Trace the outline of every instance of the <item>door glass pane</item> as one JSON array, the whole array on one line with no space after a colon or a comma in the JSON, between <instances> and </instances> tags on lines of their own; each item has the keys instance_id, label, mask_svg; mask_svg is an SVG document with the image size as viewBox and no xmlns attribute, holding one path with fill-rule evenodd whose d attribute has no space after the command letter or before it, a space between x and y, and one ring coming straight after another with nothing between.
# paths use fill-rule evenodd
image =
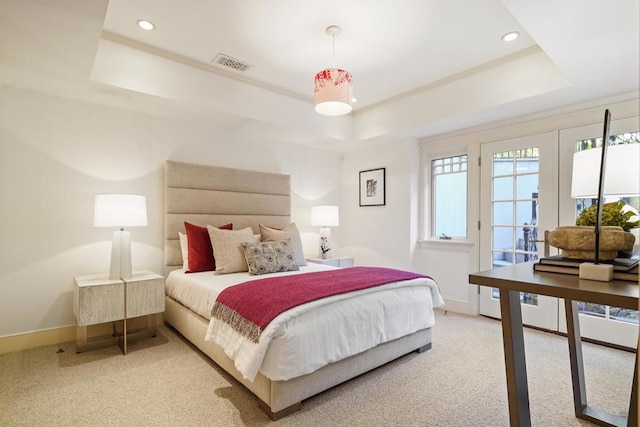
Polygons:
<instances>
[{"instance_id":1,"label":"door glass pane","mask_svg":"<svg viewBox=\"0 0 640 427\"><path fill-rule=\"evenodd\" d=\"M513 223L513 217L514 215L513 210L514 206L513 202L509 201L510 202L495 202L493 205L493 225L509 225Z\"/></svg>"},{"instance_id":2,"label":"door glass pane","mask_svg":"<svg viewBox=\"0 0 640 427\"><path fill-rule=\"evenodd\" d=\"M639 318L638 311L590 303L579 302L578 307L581 314L619 321L634 323L639 323ZM610 135L609 146L613 145L628 144L636 144L640 143L640 132L634 132L615 135ZM576 141L576 151L580 151L597 148L602 146L602 138L591 138ZM640 210L640 197L637 196L633 197L605 197L605 203L619 200L621 199L638 211ZM575 213L577 218L581 211L597 203L597 198L585 198L581 199L576 199L576 209Z\"/></svg>"},{"instance_id":3,"label":"door glass pane","mask_svg":"<svg viewBox=\"0 0 640 427\"><path fill-rule=\"evenodd\" d=\"M509 176L510 177L499 178L495 178L493 182L493 200L511 200L513 197L513 178Z\"/></svg>"},{"instance_id":4,"label":"door glass pane","mask_svg":"<svg viewBox=\"0 0 640 427\"><path fill-rule=\"evenodd\" d=\"M533 199L528 201L520 201L516 203L516 221L518 225L531 225L537 223L537 199Z\"/></svg>"},{"instance_id":5,"label":"door glass pane","mask_svg":"<svg viewBox=\"0 0 640 427\"><path fill-rule=\"evenodd\" d=\"M532 173L537 173L539 169L539 164L538 160L539 156L538 147L532 147L527 149L517 150L518 155L516 159L517 165L516 167L519 174Z\"/></svg>"},{"instance_id":6,"label":"door glass pane","mask_svg":"<svg viewBox=\"0 0 640 427\"><path fill-rule=\"evenodd\" d=\"M496 177L502 175L513 175L514 164L513 162L514 154L513 150L500 153L494 153L493 158L494 158L493 167L493 176ZM498 161L503 158L506 161Z\"/></svg>"},{"instance_id":7,"label":"door glass pane","mask_svg":"<svg viewBox=\"0 0 640 427\"><path fill-rule=\"evenodd\" d=\"M537 193L538 189L538 174L527 174L529 175L516 176L516 199L528 199L532 198L532 193Z\"/></svg>"},{"instance_id":8,"label":"door glass pane","mask_svg":"<svg viewBox=\"0 0 640 427\"><path fill-rule=\"evenodd\" d=\"M615 307L609 307L609 319L632 323L639 324L639 313L637 310L633 310Z\"/></svg>"},{"instance_id":9,"label":"door glass pane","mask_svg":"<svg viewBox=\"0 0 640 427\"><path fill-rule=\"evenodd\" d=\"M539 151L537 147L529 147L493 154L492 181L492 244L493 266L495 268L510 264L536 260L538 256L537 243L537 220ZM538 305L538 295L521 293L521 300L522 304ZM492 292L492 298L499 298L499 293L495 288Z\"/></svg>"},{"instance_id":10,"label":"door glass pane","mask_svg":"<svg viewBox=\"0 0 640 427\"><path fill-rule=\"evenodd\" d=\"M522 304L526 304L534 306L538 306L538 296L537 294L533 294L522 292L520 294L520 301ZM491 297L494 299L499 300L499 290L496 288L492 288L492 292Z\"/></svg>"},{"instance_id":11,"label":"door glass pane","mask_svg":"<svg viewBox=\"0 0 640 427\"><path fill-rule=\"evenodd\" d=\"M578 304L579 312L583 314L604 318L606 317L606 306L601 304L590 303L584 302L579 302Z\"/></svg>"},{"instance_id":12,"label":"door glass pane","mask_svg":"<svg viewBox=\"0 0 640 427\"><path fill-rule=\"evenodd\" d=\"M493 241L496 242L495 245L494 250L497 249L504 251L506 255L512 260L512 256L514 247L514 229L511 227L493 227ZM507 255L506 252L508 249L509 253Z\"/></svg>"}]
</instances>

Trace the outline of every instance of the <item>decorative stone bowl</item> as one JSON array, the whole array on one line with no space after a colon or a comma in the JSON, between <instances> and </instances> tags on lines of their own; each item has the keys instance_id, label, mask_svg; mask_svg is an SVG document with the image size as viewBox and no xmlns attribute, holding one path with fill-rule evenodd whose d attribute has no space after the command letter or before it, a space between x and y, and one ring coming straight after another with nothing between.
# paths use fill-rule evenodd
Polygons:
<instances>
[{"instance_id":1,"label":"decorative stone bowl","mask_svg":"<svg viewBox=\"0 0 640 427\"><path fill-rule=\"evenodd\" d=\"M564 258L584 260L595 260L595 235L593 226L560 226L549 233L549 244L562 250L562 255ZM599 259L603 261L612 260L617 257L619 251L631 250L635 242L635 237L632 233L624 231L621 227L613 226L602 226L600 233Z\"/></svg>"}]
</instances>

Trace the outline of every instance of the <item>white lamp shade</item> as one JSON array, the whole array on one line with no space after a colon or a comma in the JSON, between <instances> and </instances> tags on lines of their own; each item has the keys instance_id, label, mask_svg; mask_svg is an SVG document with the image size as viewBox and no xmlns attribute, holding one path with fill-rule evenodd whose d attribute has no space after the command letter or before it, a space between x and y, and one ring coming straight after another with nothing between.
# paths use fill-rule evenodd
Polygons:
<instances>
[{"instance_id":1,"label":"white lamp shade","mask_svg":"<svg viewBox=\"0 0 640 427\"><path fill-rule=\"evenodd\" d=\"M339 226L339 211L338 206L322 205L317 206L313 206L311 209L311 226L332 227Z\"/></svg>"},{"instance_id":2,"label":"white lamp shade","mask_svg":"<svg viewBox=\"0 0 640 427\"><path fill-rule=\"evenodd\" d=\"M640 144L624 144L622 145L612 145L607 147L603 195L620 197L640 195ZM602 147L576 152L573 159L572 179L571 198L598 198L599 174L602 151Z\"/></svg>"},{"instance_id":3,"label":"white lamp shade","mask_svg":"<svg viewBox=\"0 0 640 427\"><path fill-rule=\"evenodd\" d=\"M140 195L120 194L103 194L95 196L94 219L94 227L118 227L147 226L146 198Z\"/></svg>"},{"instance_id":4,"label":"white lamp shade","mask_svg":"<svg viewBox=\"0 0 640 427\"><path fill-rule=\"evenodd\" d=\"M347 114L352 111L351 100L352 102L353 87L352 76L348 71L335 68L330 68L317 73L315 77L315 84L314 97L315 109L319 114L334 116Z\"/></svg>"}]
</instances>

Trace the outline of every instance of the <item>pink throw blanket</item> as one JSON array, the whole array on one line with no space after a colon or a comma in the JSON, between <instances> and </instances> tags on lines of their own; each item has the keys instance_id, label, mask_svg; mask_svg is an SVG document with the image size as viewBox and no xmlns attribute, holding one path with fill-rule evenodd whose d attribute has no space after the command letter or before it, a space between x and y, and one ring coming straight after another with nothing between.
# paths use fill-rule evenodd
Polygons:
<instances>
[{"instance_id":1,"label":"pink throw blanket","mask_svg":"<svg viewBox=\"0 0 640 427\"><path fill-rule=\"evenodd\" d=\"M382 285L394 282L424 277L429 277L420 274L387 268L371 267L354 267L343 269L267 278L252 281L230 287L220 293L212 310L212 317L227 323L235 330L256 344L264 328L276 317L287 310L300 305L323 298Z\"/></svg>"}]
</instances>

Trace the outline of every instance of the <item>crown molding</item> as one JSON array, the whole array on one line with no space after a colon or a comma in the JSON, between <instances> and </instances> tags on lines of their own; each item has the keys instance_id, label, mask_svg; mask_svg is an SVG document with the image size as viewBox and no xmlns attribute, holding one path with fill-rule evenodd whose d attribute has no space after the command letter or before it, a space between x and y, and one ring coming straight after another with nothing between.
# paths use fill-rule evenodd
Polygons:
<instances>
[{"instance_id":1,"label":"crown molding","mask_svg":"<svg viewBox=\"0 0 640 427\"><path fill-rule=\"evenodd\" d=\"M235 73L226 71L212 65L191 59L187 57L128 38L105 30L103 30L101 38L112 42L120 44L142 51L192 67L243 83L286 96L308 103L313 104L313 98L308 96L304 96L281 87L262 82L239 75Z\"/></svg>"},{"instance_id":2,"label":"crown molding","mask_svg":"<svg viewBox=\"0 0 640 427\"><path fill-rule=\"evenodd\" d=\"M537 44L530 47L494 60L465 70L448 76L439 80L432 82L398 94L366 106L351 113L355 116L375 109L440 87L444 86L453 82L511 62L521 58L542 52L542 50Z\"/></svg>"}]
</instances>

